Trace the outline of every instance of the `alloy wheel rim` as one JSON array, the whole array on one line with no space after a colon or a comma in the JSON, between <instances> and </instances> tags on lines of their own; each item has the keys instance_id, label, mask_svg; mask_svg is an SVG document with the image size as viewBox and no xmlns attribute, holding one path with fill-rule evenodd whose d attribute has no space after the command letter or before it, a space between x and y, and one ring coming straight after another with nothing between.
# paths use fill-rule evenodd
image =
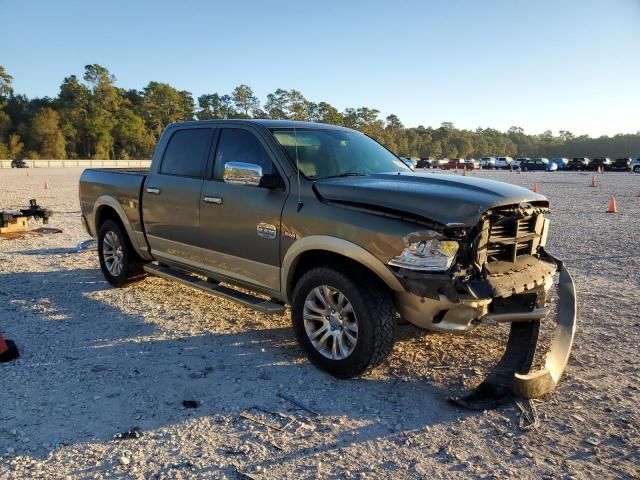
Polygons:
<instances>
[{"instance_id":1,"label":"alloy wheel rim","mask_svg":"<svg viewBox=\"0 0 640 480\"><path fill-rule=\"evenodd\" d=\"M110 274L116 277L122 273L124 261L124 255L122 245L118 236L114 231L108 231L103 238L103 245L102 252L105 265Z\"/></svg>"},{"instance_id":2,"label":"alloy wheel rim","mask_svg":"<svg viewBox=\"0 0 640 480\"><path fill-rule=\"evenodd\" d=\"M358 339L358 322L352 304L342 292L335 288L327 285L321 285L311 290L305 300L303 314L304 325L307 336L316 350L325 357L332 360L343 360L353 353L356 347Z\"/></svg>"}]
</instances>

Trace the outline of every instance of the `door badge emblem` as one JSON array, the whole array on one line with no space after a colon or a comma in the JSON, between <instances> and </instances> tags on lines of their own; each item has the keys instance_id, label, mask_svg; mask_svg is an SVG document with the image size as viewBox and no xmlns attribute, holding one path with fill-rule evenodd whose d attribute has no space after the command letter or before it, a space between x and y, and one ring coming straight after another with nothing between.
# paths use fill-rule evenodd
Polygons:
<instances>
[{"instance_id":1,"label":"door badge emblem","mask_svg":"<svg viewBox=\"0 0 640 480\"><path fill-rule=\"evenodd\" d=\"M277 229L275 225L260 222L257 226L257 236L268 239L275 239L277 235Z\"/></svg>"}]
</instances>

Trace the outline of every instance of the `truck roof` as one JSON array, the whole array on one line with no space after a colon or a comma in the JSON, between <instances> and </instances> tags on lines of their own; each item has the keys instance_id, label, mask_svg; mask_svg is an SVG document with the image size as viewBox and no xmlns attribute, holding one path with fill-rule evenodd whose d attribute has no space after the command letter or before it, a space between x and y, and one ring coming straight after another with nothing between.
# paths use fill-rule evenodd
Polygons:
<instances>
[{"instance_id":1,"label":"truck roof","mask_svg":"<svg viewBox=\"0 0 640 480\"><path fill-rule=\"evenodd\" d=\"M268 129L277 128L294 128L307 129L311 128L316 129L331 129L352 130L347 128L335 125L329 124L310 122L286 120L262 119L215 119L211 120L202 120L179 122L174 123L169 126L195 125L193 124L201 125L206 124L215 125L221 123L234 123L242 125L256 125L256 124Z\"/></svg>"}]
</instances>

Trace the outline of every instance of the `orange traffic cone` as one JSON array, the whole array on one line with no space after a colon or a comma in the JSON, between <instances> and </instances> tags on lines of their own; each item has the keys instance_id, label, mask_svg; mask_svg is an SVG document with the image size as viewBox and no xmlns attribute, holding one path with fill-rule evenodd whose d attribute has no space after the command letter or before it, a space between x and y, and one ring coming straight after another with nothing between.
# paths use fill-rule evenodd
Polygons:
<instances>
[{"instance_id":1,"label":"orange traffic cone","mask_svg":"<svg viewBox=\"0 0 640 480\"><path fill-rule=\"evenodd\" d=\"M596 179L595 175L593 176L592 177L592 181L590 186L592 187L596 187Z\"/></svg>"},{"instance_id":2,"label":"orange traffic cone","mask_svg":"<svg viewBox=\"0 0 640 480\"><path fill-rule=\"evenodd\" d=\"M615 198L614 197L610 197L609 204L609 209L608 207L607 213L617 213Z\"/></svg>"},{"instance_id":3,"label":"orange traffic cone","mask_svg":"<svg viewBox=\"0 0 640 480\"><path fill-rule=\"evenodd\" d=\"M538 193L539 189L538 188L538 184L534 182L532 187L532 191L535 193Z\"/></svg>"},{"instance_id":4,"label":"orange traffic cone","mask_svg":"<svg viewBox=\"0 0 640 480\"><path fill-rule=\"evenodd\" d=\"M44 185L44 189L49 189L47 181L45 179Z\"/></svg>"},{"instance_id":5,"label":"orange traffic cone","mask_svg":"<svg viewBox=\"0 0 640 480\"><path fill-rule=\"evenodd\" d=\"M1 333L0 335L0 363L8 362L15 359L19 357L19 352L14 342L10 340L5 340Z\"/></svg>"}]
</instances>

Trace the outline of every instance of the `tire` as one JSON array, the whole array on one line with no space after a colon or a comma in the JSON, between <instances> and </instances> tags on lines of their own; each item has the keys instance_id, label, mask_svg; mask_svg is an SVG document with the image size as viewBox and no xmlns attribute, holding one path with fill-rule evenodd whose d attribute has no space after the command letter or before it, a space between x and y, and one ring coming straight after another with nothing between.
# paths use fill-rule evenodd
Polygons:
<instances>
[{"instance_id":1,"label":"tire","mask_svg":"<svg viewBox=\"0 0 640 480\"><path fill-rule=\"evenodd\" d=\"M99 227L98 238L98 255L102 272L106 280L115 287L121 287L131 278L138 275L142 272L142 261L135 252L126 234L120 225L112 220L107 220ZM119 268L115 267L119 264Z\"/></svg>"},{"instance_id":2,"label":"tire","mask_svg":"<svg viewBox=\"0 0 640 480\"><path fill-rule=\"evenodd\" d=\"M339 378L348 378L356 376L379 365L393 349L396 322L394 305L390 292L375 281L371 283L360 276L360 282L356 283L351 276L340 270L327 267L318 267L307 272L299 280L294 289L292 305L292 321L295 334L300 345L314 365ZM324 309L318 295L325 291L324 297L329 300L325 305L332 305L336 307L332 316L330 309ZM314 346L309 332L316 332ZM349 339L355 336L356 342Z\"/></svg>"},{"instance_id":3,"label":"tire","mask_svg":"<svg viewBox=\"0 0 640 480\"><path fill-rule=\"evenodd\" d=\"M633 171L636 173L640 173L640 166L635 166L637 167L634 167Z\"/></svg>"}]
</instances>

